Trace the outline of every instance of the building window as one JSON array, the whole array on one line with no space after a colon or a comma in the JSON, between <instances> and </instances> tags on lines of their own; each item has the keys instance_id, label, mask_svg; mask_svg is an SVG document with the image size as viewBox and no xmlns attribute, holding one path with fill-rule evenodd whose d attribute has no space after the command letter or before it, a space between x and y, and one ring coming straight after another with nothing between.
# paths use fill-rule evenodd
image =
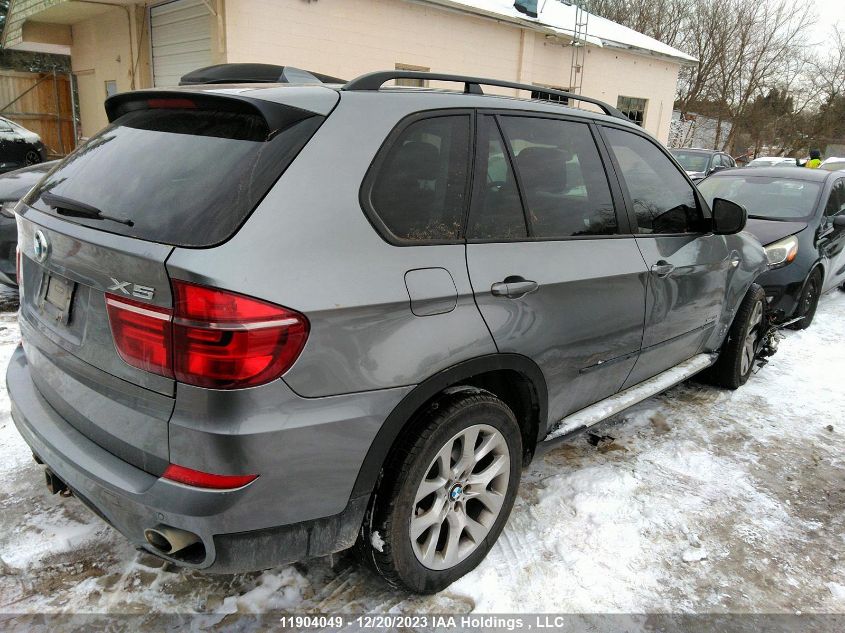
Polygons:
<instances>
[{"instance_id":1,"label":"building window","mask_svg":"<svg viewBox=\"0 0 845 633\"><path fill-rule=\"evenodd\" d=\"M423 88L428 86L428 81L426 80L407 78L409 79L398 79L394 82L397 86L410 87L418 87ZM397 63L394 68L397 70L418 71L425 72L429 72L431 68L406 64L401 64Z\"/></svg>"},{"instance_id":2,"label":"building window","mask_svg":"<svg viewBox=\"0 0 845 633\"><path fill-rule=\"evenodd\" d=\"M643 126L647 100L633 97L619 96L617 102L617 107L622 113L639 126Z\"/></svg>"},{"instance_id":3,"label":"building window","mask_svg":"<svg viewBox=\"0 0 845 633\"><path fill-rule=\"evenodd\" d=\"M117 94L117 86L115 80L107 80L103 83L105 83L105 92L107 98Z\"/></svg>"},{"instance_id":4,"label":"building window","mask_svg":"<svg viewBox=\"0 0 845 633\"><path fill-rule=\"evenodd\" d=\"M545 93L538 90L531 91L531 99L543 100L560 103L567 105L569 105L569 99L566 97ZM534 85L539 87L567 92L569 91L569 87L564 87L541 84L535 83Z\"/></svg>"}]
</instances>

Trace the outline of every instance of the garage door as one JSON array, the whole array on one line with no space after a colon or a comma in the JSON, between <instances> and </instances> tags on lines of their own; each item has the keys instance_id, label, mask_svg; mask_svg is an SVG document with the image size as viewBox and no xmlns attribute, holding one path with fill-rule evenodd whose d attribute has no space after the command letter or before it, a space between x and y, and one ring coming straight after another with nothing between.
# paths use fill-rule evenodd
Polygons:
<instances>
[{"instance_id":1,"label":"garage door","mask_svg":"<svg viewBox=\"0 0 845 633\"><path fill-rule=\"evenodd\" d=\"M176 86L183 75L189 72L212 64L212 53L211 14L206 4L201 0L174 0L176 1L154 6L150 10L153 73L155 86Z\"/></svg>"}]
</instances>

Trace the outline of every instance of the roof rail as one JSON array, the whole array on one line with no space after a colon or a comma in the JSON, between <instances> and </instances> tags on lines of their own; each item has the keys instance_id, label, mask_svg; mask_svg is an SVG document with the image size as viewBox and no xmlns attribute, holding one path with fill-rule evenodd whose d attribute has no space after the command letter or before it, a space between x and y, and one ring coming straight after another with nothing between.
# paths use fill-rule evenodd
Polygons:
<instances>
[{"instance_id":1,"label":"roof rail","mask_svg":"<svg viewBox=\"0 0 845 633\"><path fill-rule=\"evenodd\" d=\"M345 80L289 66L257 63L228 63L209 66L197 69L182 76L178 85L184 86L189 85L239 83L286 83L309 84L334 83L344 84Z\"/></svg>"},{"instance_id":2,"label":"roof rail","mask_svg":"<svg viewBox=\"0 0 845 633\"><path fill-rule=\"evenodd\" d=\"M607 115L628 121L631 120L616 108L600 100L564 91L528 84L469 76L418 71L395 70L373 72L358 77L345 84L341 89L348 91L377 91L388 81L398 79L417 79L431 81L441 81L463 83L465 94L484 94L480 86L484 85L509 88L535 92L548 96L555 96L590 103L597 106Z\"/></svg>"}]
</instances>

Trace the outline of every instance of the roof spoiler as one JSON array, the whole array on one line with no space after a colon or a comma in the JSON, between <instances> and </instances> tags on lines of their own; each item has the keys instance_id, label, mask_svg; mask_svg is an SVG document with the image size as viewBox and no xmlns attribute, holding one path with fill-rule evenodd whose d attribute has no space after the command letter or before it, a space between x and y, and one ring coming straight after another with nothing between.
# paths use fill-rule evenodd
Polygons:
<instances>
[{"instance_id":1,"label":"roof spoiler","mask_svg":"<svg viewBox=\"0 0 845 633\"><path fill-rule=\"evenodd\" d=\"M267 126L268 139L295 123L313 116L318 116L317 113L291 106L258 99L253 99L235 94L225 94L179 90L165 90L151 89L120 93L106 99L105 108L109 122L113 122L120 117L133 111L162 109L167 110L207 110L255 115L259 116Z\"/></svg>"},{"instance_id":2,"label":"roof spoiler","mask_svg":"<svg viewBox=\"0 0 845 633\"><path fill-rule=\"evenodd\" d=\"M510 88L539 93L546 96L554 96L588 103L598 106L606 115L630 121L623 113L616 108L600 100L564 91L528 84L469 76L418 71L395 70L374 72L357 77L343 86L341 90L354 91L377 91L388 81L398 79L415 79L429 81L439 81L464 83L464 93L481 95L485 93L481 90L482 85Z\"/></svg>"},{"instance_id":3,"label":"roof spoiler","mask_svg":"<svg viewBox=\"0 0 845 633\"><path fill-rule=\"evenodd\" d=\"M257 63L230 63L203 67L181 76L179 86L218 84L260 83L319 84L327 83L338 84L344 84L346 80L289 66Z\"/></svg>"}]
</instances>

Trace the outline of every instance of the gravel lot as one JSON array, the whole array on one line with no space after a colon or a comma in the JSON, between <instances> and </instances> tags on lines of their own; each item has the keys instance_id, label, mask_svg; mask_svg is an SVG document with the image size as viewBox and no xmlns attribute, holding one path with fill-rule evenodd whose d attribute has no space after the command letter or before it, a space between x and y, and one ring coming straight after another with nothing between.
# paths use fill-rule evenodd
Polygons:
<instances>
[{"instance_id":1,"label":"gravel lot","mask_svg":"<svg viewBox=\"0 0 845 633\"><path fill-rule=\"evenodd\" d=\"M845 294L837 292L822 299L814 325L806 332L789 332L774 360L738 392L722 391L691 382L649 400L577 438L543 449L526 472L511 519L500 541L477 570L435 597L416 597L392 590L345 554L252 574L209 576L181 570L135 549L74 499L48 495L42 473L12 425L5 386L0 393L0 612L131 613L150 619L161 613L206 613L210 622L225 621L228 614L282 609L299 612L593 612L743 612L776 613L845 612L845 382ZM19 337L14 312L0 313L0 364L4 367ZM3 309L10 310L12 298L2 295Z\"/></svg>"}]
</instances>

